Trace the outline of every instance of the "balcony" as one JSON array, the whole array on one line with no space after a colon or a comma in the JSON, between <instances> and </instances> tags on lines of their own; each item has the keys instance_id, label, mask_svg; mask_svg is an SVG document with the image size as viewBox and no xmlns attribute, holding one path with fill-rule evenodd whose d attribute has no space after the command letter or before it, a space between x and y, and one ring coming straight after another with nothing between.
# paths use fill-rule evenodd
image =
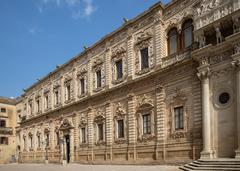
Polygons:
<instances>
[{"instance_id":1,"label":"balcony","mask_svg":"<svg viewBox=\"0 0 240 171\"><path fill-rule=\"evenodd\" d=\"M189 48L188 50L181 52L177 53L167 56L162 59L162 68L164 68L178 62L183 60L187 58L190 58L191 54L191 50Z\"/></svg>"},{"instance_id":2,"label":"balcony","mask_svg":"<svg viewBox=\"0 0 240 171\"><path fill-rule=\"evenodd\" d=\"M13 132L13 129L10 127L0 127L0 134L11 134L12 136Z\"/></svg>"}]
</instances>

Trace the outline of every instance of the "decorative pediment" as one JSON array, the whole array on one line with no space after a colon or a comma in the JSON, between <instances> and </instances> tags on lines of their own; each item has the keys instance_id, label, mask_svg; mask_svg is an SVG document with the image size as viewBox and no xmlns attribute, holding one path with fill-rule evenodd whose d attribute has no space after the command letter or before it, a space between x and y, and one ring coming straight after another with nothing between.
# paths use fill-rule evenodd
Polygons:
<instances>
[{"instance_id":1,"label":"decorative pediment","mask_svg":"<svg viewBox=\"0 0 240 171\"><path fill-rule=\"evenodd\" d=\"M81 118L79 125L79 127L85 127L87 124L87 119L85 118Z\"/></svg>"},{"instance_id":2,"label":"decorative pediment","mask_svg":"<svg viewBox=\"0 0 240 171\"><path fill-rule=\"evenodd\" d=\"M60 130L66 130L73 129L74 128L72 124L68 119L64 119L60 127Z\"/></svg>"},{"instance_id":3,"label":"decorative pediment","mask_svg":"<svg viewBox=\"0 0 240 171\"><path fill-rule=\"evenodd\" d=\"M66 76L65 77L64 82L65 84L71 81L72 79L72 77L68 75Z\"/></svg>"},{"instance_id":4,"label":"decorative pediment","mask_svg":"<svg viewBox=\"0 0 240 171\"><path fill-rule=\"evenodd\" d=\"M126 110L124 109L122 104L119 102L116 104L116 115L125 115L126 114Z\"/></svg>"},{"instance_id":5,"label":"decorative pediment","mask_svg":"<svg viewBox=\"0 0 240 171\"><path fill-rule=\"evenodd\" d=\"M93 66L91 67L95 68L100 65L104 63L102 62L104 62L103 57L100 57L96 58L93 62Z\"/></svg>"},{"instance_id":6,"label":"decorative pediment","mask_svg":"<svg viewBox=\"0 0 240 171\"><path fill-rule=\"evenodd\" d=\"M138 102L137 109L139 110L143 110L147 108L151 108L155 105L153 105L153 100L149 95L148 97L145 93L143 96L138 98Z\"/></svg>"},{"instance_id":7,"label":"decorative pediment","mask_svg":"<svg viewBox=\"0 0 240 171\"><path fill-rule=\"evenodd\" d=\"M121 56L127 52L127 50L125 46L123 45L121 46L120 46L112 50L112 58L116 57Z\"/></svg>"},{"instance_id":8,"label":"decorative pediment","mask_svg":"<svg viewBox=\"0 0 240 171\"><path fill-rule=\"evenodd\" d=\"M87 74L87 66L84 65L80 67L77 73L77 76L80 76L85 74L86 72Z\"/></svg>"},{"instance_id":9,"label":"decorative pediment","mask_svg":"<svg viewBox=\"0 0 240 171\"><path fill-rule=\"evenodd\" d=\"M99 122L105 120L105 113L103 109L98 109L96 112L96 114L94 120L95 122Z\"/></svg>"},{"instance_id":10,"label":"decorative pediment","mask_svg":"<svg viewBox=\"0 0 240 171\"><path fill-rule=\"evenodd\" d=\"M151 32L153 31L147 30L149 31L144 31L139 33L136 38L135 43L136 41L136 45L140 45L139 44L144 42L151 38L152 38L153 33Z\"/></svg>"},{"instance_id":11,"label":"decorative pediment","mask_svg":"<svg viewBox=\"0 0 240 171\"><path fill-rule=\"evenodd\" d=\"M174 90L175 92L171 101L171 103L184 102L184 104L187 99L186 95L182 92L184 91L182 91L178 88L177 88Z\"/></svg>"},{"instance_id":12,"label":"decorative pediment","mask_svg":"<svg viewBox=\"0 0 240 171\"><path fill-rule=\"evenodd\" d=\"M46 94L51 90L49 89L51 88L48 87L44 88L44 89L43 93Z\"/></svg>"},{"instance_id":13,"label":"decorative pediment","mask_svg":"<svg viewBox=\"0 0 240 171\"><path fill-rule=\"evenodd\" d=\"M60 81L60 80L56 81L55 81L53 85L53 88L56 89L60 87L61 86Z\"/></svg>"}]
</instances>

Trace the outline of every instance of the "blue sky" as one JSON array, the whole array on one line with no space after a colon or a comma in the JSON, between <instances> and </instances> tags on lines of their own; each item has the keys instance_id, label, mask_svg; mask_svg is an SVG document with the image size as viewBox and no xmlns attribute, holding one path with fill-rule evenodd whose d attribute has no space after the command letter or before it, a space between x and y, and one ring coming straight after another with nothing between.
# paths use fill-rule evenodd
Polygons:
<instances>
[{"instance_id":1,"label":"blue sky","mask_svg":"<svg viewBox=\"0 0 240 171\"><path fill-rule=\"evenodd\" d=\"M136 16L160 0L0 0L0 55L1 62L0 71L0 96L13 97L19 96L23 93L22 89L25 89L44 76L55 69L56 65L62 64L82 51L84 46L89 46L105 35L122 25L123 21L123 17L130 19Z\"/></svg>"}]
</instances>

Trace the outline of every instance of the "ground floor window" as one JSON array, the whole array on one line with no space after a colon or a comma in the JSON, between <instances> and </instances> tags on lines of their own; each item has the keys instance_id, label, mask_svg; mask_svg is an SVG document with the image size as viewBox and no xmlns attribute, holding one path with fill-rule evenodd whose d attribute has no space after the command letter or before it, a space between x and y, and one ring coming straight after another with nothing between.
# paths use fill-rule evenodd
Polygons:
<instances>
[{"instance_id":1,"label":"ground floor window","mask_svg":"<svg viewBox=\"0 0 240 171\"><path fill-rule=\"evenodd\" d=\"M179 106L181 107L175 107L174 110L175 124L175 130L179 130L184 129L184 117L183 110L183 106Z\"/></svg>"}]
</instances>

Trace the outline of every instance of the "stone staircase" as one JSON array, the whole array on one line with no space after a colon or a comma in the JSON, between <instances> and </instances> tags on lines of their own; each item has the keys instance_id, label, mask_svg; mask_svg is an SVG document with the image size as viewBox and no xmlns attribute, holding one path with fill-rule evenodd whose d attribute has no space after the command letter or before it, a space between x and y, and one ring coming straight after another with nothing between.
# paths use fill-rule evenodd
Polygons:
<instances>
[{"instance_id":1,"label":"stone staircase","mask_svg":"<svg viewBox=\"0 0 240 171\"><path fill-rule=\"evenodd\" d=\"M179 169L185 171L221 171L240 171L240 159L226 159L220 158L222 159L211 159L207 160L201 159L198 160L180 167Z\"/></svg>"}]
</instances>

